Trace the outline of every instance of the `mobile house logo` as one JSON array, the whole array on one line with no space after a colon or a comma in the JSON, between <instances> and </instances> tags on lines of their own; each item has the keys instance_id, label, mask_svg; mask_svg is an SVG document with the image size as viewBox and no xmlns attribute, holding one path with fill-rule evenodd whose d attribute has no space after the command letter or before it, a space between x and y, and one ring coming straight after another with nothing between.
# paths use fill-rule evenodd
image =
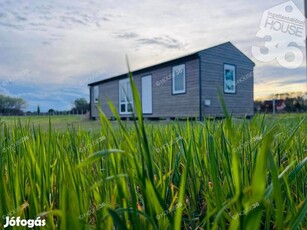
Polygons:
<instances>
[{"instance_id":1,"label":"mobile house logo","mask_svg":"<svg viewBox=\"0 0 307 230\"><path fill-rule=\"evenodd\" d=\"M281 66L290 69L295 69L302 65L304 58L303 47L305 47L306 29L306 19L302 13L292 1L289 1L269 9L264 12L261 21L259 30L256 35L264 41L264 45L262 47L254 46L252 48L252 54L257 60L265 62L270 62L276 59Z\"/></svg>"}]
</instances>

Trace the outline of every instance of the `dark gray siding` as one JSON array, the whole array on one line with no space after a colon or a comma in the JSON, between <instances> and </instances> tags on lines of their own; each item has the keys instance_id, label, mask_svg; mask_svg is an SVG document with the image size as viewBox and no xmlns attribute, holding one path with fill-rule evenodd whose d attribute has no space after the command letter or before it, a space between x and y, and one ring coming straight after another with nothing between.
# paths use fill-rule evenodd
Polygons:
<instances>
[{"instance_id":1,"label":"dark gray siding","mask_svg":"<svg viewBox=\"0 0 307 230\"><path fill-rule=\"evenodd\" d=\"M199 117L199 60L197 59L187 61L177 64L185 64L186 70L186 94L172 95L172 66L163 67L140 74L134 75L134 80L139 90L140 98L142 94L141 89L141 76L152 75L152 85L153 113L144 115L144 117ZM115 79L114 81L108 81L99 85L99 98L102 110L108 118L113 116L106 101L107 98L111 100L118 111L119 111L119 79ZM98 113L94 103L92 103L92 117L97 117ZM130 115L120 115L124 118ZM93 94L91 97L93 102Z\"/></svg>"},{"instance_id":2,"label":"dark gray siding","mask_svg":"<svg viewBox=\"0 0 307 230\"><path fill-rule=\"evenodd\" d=\"M109 99L118 110L119 99L118 101L118 94L119 89L118 80L114 80L116 81L110 81L103 84L99 85L99 103L100 103L102 112L108 117L112 117L113 115L108 104L108 101ZM92 116L94 117L98 117L98 112L96 107L98 104L92 103ZM93 95L92 97L92 102L93 100Z\"/></svg>"},{"instance_id":3,"label":"dark gray siding","mask_svg":"<svg viewBox=\"0 0 307 230\"><path fill-rule=\"evenodd\" d=\"M236 116L253 115L253 71L254 64L235 47L231 43L227 43L200 52L201 60L202 94L202 99L203 111L205 116L222 116L223 112L219 101L217 88L220 88L224 98L228 111L229 112ZM223 74L224 70L224 64L232 64L236 66L236 80L240 79L251 74L252 77L246 77L249 78L237 84L236 85L236 93L232 94L224 93L223 88L224 82L224 78ZM211 106L204 106L204 100L211 100Z\"/></svg>"},{"instance_id":4,"label":"dark gray siding","mask_svg":"<svg viewBox=\"0 0 307 230\"><path fill-rule=\"evenodd\" d=\"M153 106L153 115L146 115L146 117L199 117L199 85L198 81L199 71L199 63L198 59L197 59L184 62L178 64L185 64L186 72L186 93L182 94L172 95L172 66L157 69L151 72L145 73L137 77L138 80L140 76L144 76L148 74L152 75Z\"/></svg>"}]
</instances>

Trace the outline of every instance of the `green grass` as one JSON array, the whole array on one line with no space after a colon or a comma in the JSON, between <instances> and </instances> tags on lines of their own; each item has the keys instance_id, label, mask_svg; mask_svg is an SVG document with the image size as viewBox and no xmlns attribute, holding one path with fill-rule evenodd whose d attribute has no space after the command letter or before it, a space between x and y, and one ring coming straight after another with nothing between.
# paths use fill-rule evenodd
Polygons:
<instances>
[{"instance_id":1,"label":"green grass","mask_svg":"<svg viewBox=\"0 0 307 230\"><path fill-rule=\"evenodd\" d=\"M91 121L88 119L88 115L61 115L57 116L51 116L52 122L52 129L55 130L60 130L64 131L73 126L76 127L80 128L85 130L96 131L100 129L100 122L98 121ZM31 126L33 125L38 128L38 127L44 130L44 131L48 131L49 125L49 116L29 116L11 117L5 116L7 117L2 117L2 121L6 123L9 128L11 128L15 126L16 120L20 121L21 124L24 125L30 124Z\"/></svg>"},{"instance_id":2,"label":"green grass","mask_svg":"<svg viewBox=\"0 0 307 230\"><path fill-rule=\"evenodd\" d=\"M307 198L307 160L306 115L276 116L256 116L251 120L238 120L228 117L224 121L184 122L171 122L167 124L145 123L140 119L133 122L118 121L116 126L101 113L100 121L93 122L96 132L89 132L84 121L75 121L74 125L66 126L74 118L62 118L52 117L47 123L39 118L33 121L21 120L10 121L6 118L0 120L0 217L9 215L26 219L45 218L47 225L38 229L114 229L159 229L306 229ZM132 83L137 117L141 117L139 97L134 84ZM117 116L115 108L111 106Z\"/></svg>"}]
</instances>

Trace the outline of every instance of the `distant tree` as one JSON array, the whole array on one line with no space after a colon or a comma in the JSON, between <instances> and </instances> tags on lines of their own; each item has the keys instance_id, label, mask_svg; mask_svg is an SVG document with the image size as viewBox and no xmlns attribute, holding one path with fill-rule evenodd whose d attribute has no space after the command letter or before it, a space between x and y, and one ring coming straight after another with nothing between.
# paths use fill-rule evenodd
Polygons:
<instances>
[{"instance_id":1,"label":"distant tree","mask_svg":"<svg viewBox=\"0 0 307 230\"><path fill-rule=\"evenodd\" d=\"M38 104L37 109L37 114L40 115L40 106Z\"/></svg>"},{"instance_id":2,"label":"distant tree","mask_svg":"<svg viewBox=\"0 0 307 230\"><path fill-rule=\"evenodd\" d=\"M260 112L264 111L263 110L264 105L263 101L256 100L255 102L254 100L254 111L255 113Z\"/></svg>"},{"instance_id":3,"label":"distant tree","mask_svg":"<svg viewBox=\"0 0 307 230\"><path fill-rule=\"evenodd\" d=\"M26 108L27 104L23 99L19 98L15 98L7 96L1 95L0 96L0 114L5 115L23 115L23 113L22 109Z\"/></svg>"},{"instance_id":4,"label":"distant tree","mask_svg":"<svg viewBox=\"0 0 307 230\"><path fill-rule=\"evenodd\" d=\"M54 110L53 109L49 109L48 112L50 114L54 114Z\"/></svg>"},{"instance_id":5,"label":"distant tree","mask_svg":"<svg viewBox=\"0 0 307 230\"><path fill-rule=\"evenodd\" d=\"M74 106L73 111L79 114L83 113L83 114L87 112L89 109L89 104L86 99L82 98L79 98L74 101Z\"/></svg>"}]
</instances>

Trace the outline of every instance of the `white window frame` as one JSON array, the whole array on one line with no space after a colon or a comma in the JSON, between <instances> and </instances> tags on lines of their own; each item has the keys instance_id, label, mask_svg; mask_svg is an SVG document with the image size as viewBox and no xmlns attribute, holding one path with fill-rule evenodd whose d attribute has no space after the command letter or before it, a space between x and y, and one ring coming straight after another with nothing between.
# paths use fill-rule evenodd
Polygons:
<instances>
[{"instance_id":1,"label":"white window frame","mask_svg":"<svg viewBox=\"0 0 307 230\"><path fill-rule=\"evenodd\" d=\"M132 97L132 101L129 102L128 99L127 94L129 90L131 91L130 79L122 79L124 80L119 80L119 110L119 114L132 114L132 110L131 112L128 111L128 107L130 103L131 104L133 110L134 106L133 108L134 102L133 104L133 99ZM125 97L125 101L123 103L121 100L121 94L124 93ZM123 113L121 110L121 105L122 105L125 104L125 110ZM124 88L124 92L121 92L121 88L122 89ZM124 86L123 88L122 86L123 84ZM132 91L131 94L132 96Z\"/></svg>"},{"instance_id":2,"label":"white window frame","mask_svg":"<svg viewBox=\"0 0 307 230\"><path fill-rule=\"evenodd\" d=\"M95 104L97 104L99 100L99 86L94 86L93 89L93 100Z\"/></svg>"},{"instance_id":3,"label":"white window frame","mask_svg":"<svg viewBox=\"0 0 307 230\"><path fill-rule=\"evenodd\" d=\"M172 71L172 94L181 94L186 93L186 75L185 64L180 64L182 65L173 66ZM176 73L180 72L178 71L183 71L183 90L175 90Z\"/></svg>"}]
</instances>

